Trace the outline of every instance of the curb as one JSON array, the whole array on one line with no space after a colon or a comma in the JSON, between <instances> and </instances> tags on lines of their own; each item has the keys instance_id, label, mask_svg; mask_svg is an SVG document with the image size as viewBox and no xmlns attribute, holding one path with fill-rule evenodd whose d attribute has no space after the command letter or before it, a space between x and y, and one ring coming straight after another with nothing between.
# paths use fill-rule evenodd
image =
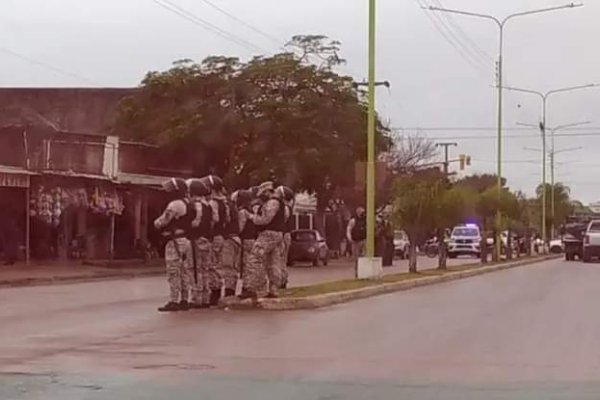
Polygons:
<instances>
[{"instance_id":1,"label":"curb","mask_svg":"<svg viewBox=\"0 0 600 400\"><path fill-rule=\"evenodd\" d=\"M339 292L303 297L294 298L262 299L255 301L248 300L223 302L222 307L241 310L248 309L258 309L276 311L313 309L320 308L351 301L399 291L409 290L415 288L453 281L490 273L538 263L559 258L561 256L552 255L532 258L524 260L479 267L463 271L454 272L443 275L420 278L392 283L384 283L379 285Z\"/></svg>"},{"instance_id":2,"label":"curb","mask_svg":"<svg viewBox=\"0 0 600 400\"><path fill-rule=\"evenodd\" d=\"M44 286L58 284L64 284L90 282L99 281L112 280L131 279L145 277L159 276L164 275L164 269L158 271L131 272L127 273L111 273L91 275L87 276L83 275L77 276L52 277L46 278L24 278L12 280L0 280L0 288L2 288L36 286Z\"/></svg>"}]
</instances>

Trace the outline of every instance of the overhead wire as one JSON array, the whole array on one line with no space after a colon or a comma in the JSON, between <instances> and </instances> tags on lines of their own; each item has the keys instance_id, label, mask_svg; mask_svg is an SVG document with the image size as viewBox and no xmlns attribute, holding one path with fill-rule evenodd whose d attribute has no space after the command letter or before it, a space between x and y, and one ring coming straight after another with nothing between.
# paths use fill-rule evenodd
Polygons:
<instances>
[{"instance_id":1,"label":"overhead wire","mask_svg":"<svg viewBox=\"0 0 600 400\"><path fill-rule=\"evenodd\" d=\"M221 28L199 17L193 13L169 0L153 0L154 3L167 10L191 22L196 25L221 37L233 43L252 51L268 52L266 50L255 44Z\"/></svg>"},{"instance_id":2,"label":"overhead wire","mask_svg":"<svg viewBox=\"0 0 600 400\"><path fill-rule=\"evenodd\" d=\"M481 48L462 28L451 15L448 15L448 13L442 13L442 15L449 23L454 29L459 36L468 44L484 63L494 65L495 61L494 57L493 57ZM445 8L443 4L440 0L430 0L437 6L440 8Z\"/></svg>"},{"instance_id":3,"label":"overhead wire","mask_svg":"<svg viewBox=\"0 0 600 400\"><path fill-rule=\"evenodd\" d=\"M41 67L60 75L71 78L86 82L95 85L100 85L100 84L88 78L77 73L71 72L43 61L38 60L4 47L0 47L0 52L7 54L36 66Z\"/></svg>"},{"instance_id":4,"label":"overhead wire","mask_svg":"<svg viewBox=\"0 0 600 400\"><path fill-rule=\"evenodd\" d=\"M436 13L432 13L427 10L429 4L424 0L415 0L419 7L423 9L426 16L445 40L457 51L462 58L482 75L488 78L490 74L490 70L475 56L472 55L472 51L463 43L449 27L443 19Z\"/></svg>"}]
</instances>

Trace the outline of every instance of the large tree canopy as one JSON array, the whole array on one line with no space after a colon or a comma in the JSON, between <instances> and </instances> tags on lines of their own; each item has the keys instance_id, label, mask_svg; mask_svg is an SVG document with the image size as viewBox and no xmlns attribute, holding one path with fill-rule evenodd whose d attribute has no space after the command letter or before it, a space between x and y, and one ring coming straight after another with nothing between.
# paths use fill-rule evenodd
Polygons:
<instances>
[{"instance_id":1,"label":"large tree canopy","mask_svg":"<svg viewBox=\"0 0 600 400\"><path fill-rule=\"evenodd\" d=\"M212 172L225 176L230 186L239 187L275 177L282 183L313 192L331 191L332 187L348 186L353 183L355 162L366 159L366 135L367 109L364 97L357 89L352 78L336 74L335 67L344 61L338 57L339 43L322 36L295 36L288 45L294 49L300 49L300 56L291 51L267 57L257 57L247 62L227 57L209 57L199 64L186 59L176 63L169 71L149 73L143 81L138 93L122 102L115 130L118 134L159 144L179 165L192 169L196 176ZM390 144L386 130L378 120L378 144L380 151L389 148ZM311 64L311 59L319 59L319 65Z\"/></svg>"}]
</instances>

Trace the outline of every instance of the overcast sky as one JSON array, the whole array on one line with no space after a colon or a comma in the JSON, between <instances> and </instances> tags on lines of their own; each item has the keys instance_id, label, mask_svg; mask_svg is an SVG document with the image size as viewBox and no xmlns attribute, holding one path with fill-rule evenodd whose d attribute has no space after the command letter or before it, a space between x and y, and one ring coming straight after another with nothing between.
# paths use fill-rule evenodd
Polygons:
<instances>
[{"instance_id":1,"label":"overcast sky","mask_svg":"<svg viewBox=\"0 0 600 400\"><path fill-rule=\"evenodd\" d=\"M243 46L169 12L150 0L1 0L0 5L0 86L136 86L147 71L166 69L173 60L188 58L199 60L211 54L237 55L245 59L261 52L277 52L280 44L221 13L202 0L168 0L219 28L224 36L231 35L250 43ZM459 142L459 147L451 150L455 158L460 152L470 154L474 160L470 172L494 172L496 156L495 134L496 114L496 95L493 88L497 53L497 28L491 22L458 16L436 16L421 9L419 4L431 4L503 16L514 12L565 4L562 0L378 0L378 79L391 81L392 88L379 90L377 108L393 126L412 132L417 128L432 138ZM597 42L600 35L600 1L588 0L584 7L517 19L507 24L505 42L505 76L507 85L543 91L600 81L600 52ZM362 80L366 75L367 0L209 0L218 6L283 43L294 34L324 34L341 41L348 64L342 70ZM600 87L555 96L549 101L548 127L587 121L591 123L575 131L562 131L556 138L556 150L582 146L581 150L557 154L556 178L571 187L573 196L585 202L600 200L600 158L600 118L596 116L600 103ZM541 142L537 131L516 130L518 122L537 124L541 116L541 101L535 96L507 93L505 100L505 174L510 186L531 193L540 180L540 153L522 147L539 148ZM17 56L13 52L44 65L35 64Z\"/></svg>"}]
</instances>

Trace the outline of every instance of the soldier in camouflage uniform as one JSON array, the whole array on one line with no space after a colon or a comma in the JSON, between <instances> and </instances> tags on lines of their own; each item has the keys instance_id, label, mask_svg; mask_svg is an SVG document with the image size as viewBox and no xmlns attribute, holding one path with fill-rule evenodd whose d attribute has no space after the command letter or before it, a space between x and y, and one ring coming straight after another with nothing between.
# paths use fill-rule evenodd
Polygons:
<instances>
[{"instance_id":1,"label":"soldier in camouflage uniform","mask_svg":"<svg viewBox=\"0 0 600 400\"><path fill-rule=\"evenodd\" d=\"M211 190L211 195L209 201L213 211L213 223L211 249L211 265L208 272L208 287L210 291L210 305L216 306L220 300L223 283L223 247L224 247L227 222L227 211L225 205L226 198L223 193L224 189L223 181L218 177L214 175L209 175L201 179Z\"/></svg>"},{"instance_id":2,"label":"soldier in camouflage uniform","mask_svg":"<svg viewBox=\"0 0 600 400\"><path fill-rule=\"evenodd\" d=\"M192 222L192 226L190 238L192 247L192 252L194 284L194 288L191 307L197 309L209 307L210 297L210 292L208 284L208 279L209 269L211 265L211 234L213 222L213 212L207 198L211 193L210 189L199 179L191 179L187 181L189 189L189 193L196 210L196 217Z\"/></svg>"},{"instance_id":3,"label":"soldier in camouflage uniform","mask_svg":"<svg viewBox=\"0 0 600 400\"><path fill-rule=\"evenodd\" d=\"M283 239L283 253L282 264L280 265L282 280L282 288L286 288L288 281L288 271L287 269L289 250L291 243L291 233L294 229L293 210L295 199L295 194L293 190L286 186L279 186L276 190L279 192L285 203L285 217L286 221L285 223L286 227Z\"/></svg>"},{"instance_id":4,"label":"soldier in camouflage uniform","mask_svg":"<svg viewBox=\"0 0 600 400\"><path fill-rule=\"evenodd\" d=\"M222 255L220 269L220 274L223 278L224 293L224 297L228 297L235 296L237 282L240 275L242 243L240 237L240 232L238 220L238 211L234 202L237 197L233 195L231 199L225 198L221 200L220 207L224 207L225 212L223 213L225 217L224 226L224 241L222 249ZM223 190L223 196L226 190Z\"/></svg>"},{"instance_id":5,"label":"soldier in camouflage uniform","mask_svg":"<svg viewBox=\"0 0 600 400\"><path fill-rule=\"evenodd\" d=\"M281 269L277 268L283 261L283 234L285 230L285 207L281 196L275 192L273 182L265 182L259 186L259 196L264 202L258 214L247 213L247 217L258 227L259 233L251 251L247 268L244 272L243 289L240 298L257 298L259 291L263 290L266 284L266 277L269 276L269 284L267 297L277 297L276 292L281 286L284 278L281 274Z\"/></svg>"},{"instance_id":6,"label":"soldier in camouflage uniform","mask_svg":"<svg viewBox=\"0 0 600 400\"><path fill-rule=\"evenodd\" d=\"M241 190L235 193L235 201L238 211L238 218L240 237L242 241L240 276L243 282L244 273L248 270L248 261L255 241L258 235L258 230L255 224L249 219L249 215L258 213L261 205L259 201L251 190Z\"/></svg>"},{"instance_id":7,"label":"soldier in camouflage uniform","mask_svg":"<svg viewBox=\"0 0 600 400\"><path fill-rule=\"evenodd\" d=\"M170 194L172 199L162 214L154 222L155 228L159 230L166 241L165 250L165 263L170 295L168 303L157 310L164 312L185 310L189 309L189 295L193 287L193 281L190 273L191 253L191 245L187 236L191 227L191 222L195 215L195 211L187 196L187 187L185 181L178 179L171 179L163 184L163 188Z\"/></svg>"}]
</instances>

